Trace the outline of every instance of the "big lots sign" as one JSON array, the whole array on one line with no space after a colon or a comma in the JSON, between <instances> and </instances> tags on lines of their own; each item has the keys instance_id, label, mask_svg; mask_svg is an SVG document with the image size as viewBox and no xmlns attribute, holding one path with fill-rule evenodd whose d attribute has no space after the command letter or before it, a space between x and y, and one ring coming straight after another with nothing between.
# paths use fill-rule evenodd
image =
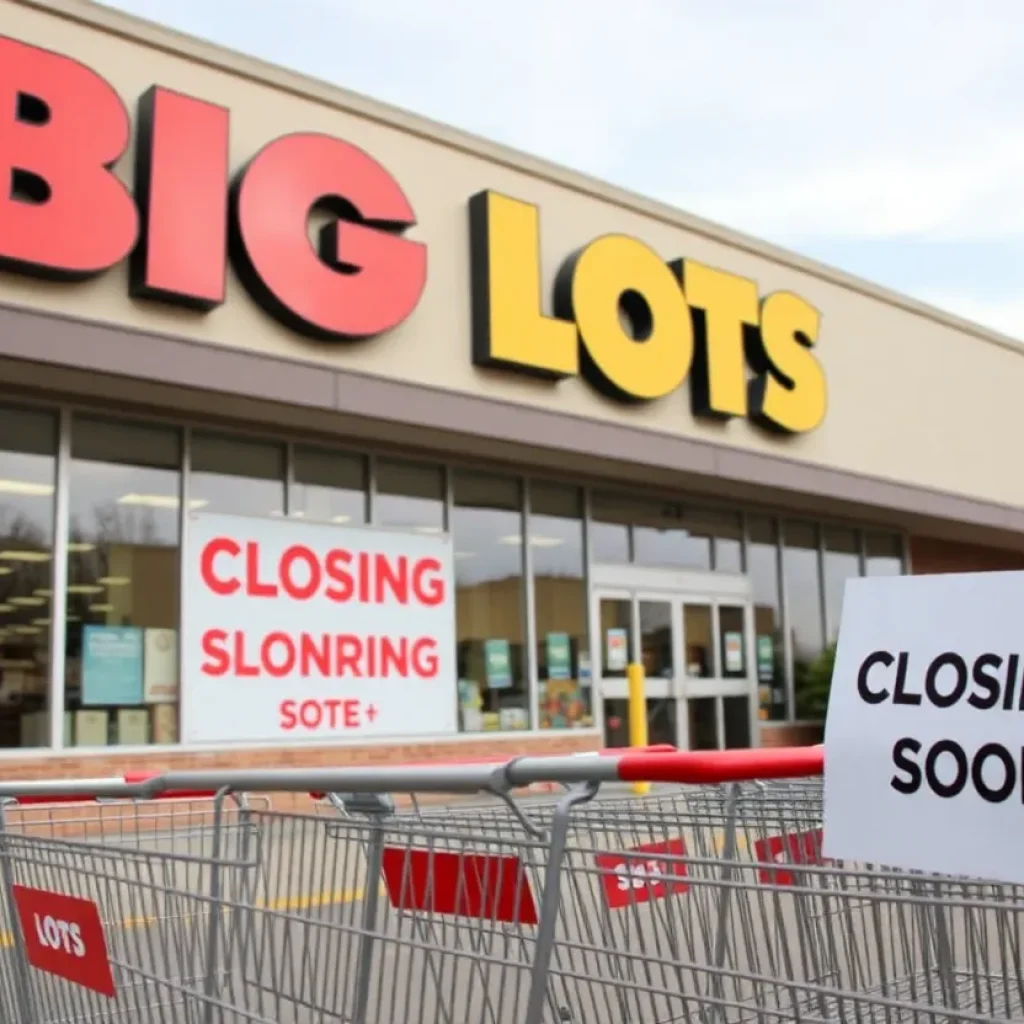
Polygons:
<instances>
[{"instance_id":1,"label":"big lots sign","mask_svg":"<svg viewBox=\"0 0 1024 1024\"><path fill-rule=\"evenodd\" d=\"M182 647L184 683L183 733L186 742L253 742L302 739L320 740L345 736L440 734L455 731L455 645L450 543L447 538L286 521L198 514L189 526Z\"/></svg>"},{"instance_id":2,"label":"big lots sign","mask_svg":"<svg viewBox=\"0 0 1024 1024\"><path fill-rule=\"evenodd\" d=\"M23 273L77 279L101 273L129 257L131 295L208 311L224 302L228 259L249 292L270 315L304 335L328 341L367 338L398 326L414 311L427 284L427 247L404 234L416 222L412 206L395 178L368 154L346 141L316 133L291 133L268 142L232 175L229 163L229 111L215 104L154 85L137 100L134 196L114 171L129 145L132 123L121 97L102 76L72 59L0 36L0 181L10 182L0 193L0 265ZM756 281L676 255L670 261L639 239L612 234L601 235L564 258L557 270L548 313L542 298L540 212L529 203L485 189L469 199L471 334L468 356L485 371L528 375L556 387L577 376L616 402L672 401L687 382L693 415L710 420L747 418L776 433L803 433L819 427L827 411L827 381L816 353L822 315L809 301L786 290L762 295ZM311 223L317 210L331 215L311 244ZM452 330L433 328L430 335L451 336Z\"/></svg>"},{"instance_id":3,"label":"big lots sign","mask_svg":"<svg viewBox=\"0 0 1024 1024\"><path fill-rule=\"evenodd\" d=\"M23 272L52 278L81 279L102 273L131 255L131 295L208 310L224 302L228 253L248 290L267 312L302 333L331 338L365 338L399 325L415 308L426 282L426 247L401 235L414 221L412 207L395 179L365 152L342 140L313 133L290 134L268 143L230 180L229 175L229 112L220 106L157 86L144 93L138 104L134 197L111 169L130 145L131 121L121 97L102 76L73 59L0 36L0 173L11 185L0 190L0 265ZM318 205L337 215L319 234L319 253L309 244L309 212Z\"/></svg>"}]
</instances>

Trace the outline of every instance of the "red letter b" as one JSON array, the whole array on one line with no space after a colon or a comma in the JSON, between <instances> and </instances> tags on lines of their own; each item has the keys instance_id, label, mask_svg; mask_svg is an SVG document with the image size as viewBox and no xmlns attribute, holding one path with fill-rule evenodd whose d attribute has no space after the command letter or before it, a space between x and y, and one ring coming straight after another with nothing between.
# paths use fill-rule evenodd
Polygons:
<instances>
[{"instance_id":1,"label":"red letter b","mask_svg":"<svg viewBox=\"0 0 1024 1024\"><path fill-rule=\"evenodd\" d=\"M103 78L74 60L0 36L0 181L6 183L0 189L0 265L38 276L79 279L100 273L122 260L134 246L138 229L138 214L129 192L110 169L128 148L130 119L117 93Z\"/></svg>"}]
</instances>

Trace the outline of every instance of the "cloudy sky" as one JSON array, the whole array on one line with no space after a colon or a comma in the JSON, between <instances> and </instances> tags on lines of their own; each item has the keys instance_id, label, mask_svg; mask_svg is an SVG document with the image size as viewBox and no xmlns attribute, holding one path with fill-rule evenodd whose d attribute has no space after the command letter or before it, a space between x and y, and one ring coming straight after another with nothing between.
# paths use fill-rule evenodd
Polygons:
<instances>
[{"instance_id":1,"label":"cloudy sky","mask_svg":"<svg viewBox=\"0 0 1024 1024\"><path fill-rule=\"evenodd\" d=\"M1014 0L614 0L324 0L114 0L112 5L572 167L808 255L1024 340L1024 3Z\"/></svg>"}]
</instances>

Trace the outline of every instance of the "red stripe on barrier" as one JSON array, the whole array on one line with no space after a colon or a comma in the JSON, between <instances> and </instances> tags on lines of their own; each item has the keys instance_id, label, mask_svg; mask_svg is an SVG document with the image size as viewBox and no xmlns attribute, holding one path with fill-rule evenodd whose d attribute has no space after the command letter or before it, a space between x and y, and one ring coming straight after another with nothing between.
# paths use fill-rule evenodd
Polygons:
<instances>
[{"instance_id":1,"label":"red stripe on barrier","mask_svg":"<svg viewBox=\"0 0 1024 1024\"><path fill-rule=\"evenodd\" d=\"M154 800L181 799L209 799L216 796L216 790L172 790L170 791L160 792L146 798ZM122 778L127 785L140 785L161 777L159 773L126 773Z\"/></svg>"},{"instance_id":2,"label":"red stripe on barrier","mask_svg":"<svg viewBox=\"0 0 1024 1024\"><path fill-rule=\"evenodd\" d=\"M820 776L824 770L824 749L819 746L811 747L748 749L720 751L663 753L654 755L644 752L622 754L618 762L618 778L624 782L654 782L688 784L708 784Z\"/></svg>"}]
</instances>

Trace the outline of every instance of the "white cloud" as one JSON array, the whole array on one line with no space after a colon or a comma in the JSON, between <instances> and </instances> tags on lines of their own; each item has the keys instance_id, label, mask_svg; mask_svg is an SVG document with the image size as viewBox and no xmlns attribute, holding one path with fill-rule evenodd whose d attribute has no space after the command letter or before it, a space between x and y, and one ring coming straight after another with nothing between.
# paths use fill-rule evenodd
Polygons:
<instances>
[{"instance_id":1,"label":"white cloud","mask_svg":"<svg viewBox=\"0 0 1024 1024\"><path fill-rule=\"evenodd\" d=\"M676 1L672 0L519 0L516 4L470 0L218 0L120 0L118 5L487 135L758 234L868 237L916 234L979 235L1024 230L1024 189L1017 188L1024 162L1017 126L1024 115L1024 78L1017 45L1024 34L1024 5L1015 0L988 0L979 10L958 0L897 0L867 8L861 0Z\"/></svg>"},{"instance_id":2,"label":"white cloud","mask_svg":"<svg viewBox=\"0 0 1024 1024\"><path fill-rule=\"evenodd\" d=\"M909 237L942 241L997 237L1024 234L1024 137L1001 136L984 145L950 153L945 159L930 160L910 154L852 162L842 166L817 165L775 182L752 181L750 186L720 192L667 194L661 197L669 203L752 234L779 238L839 237L859 239Z\"/></svg>"}]
</instances>

